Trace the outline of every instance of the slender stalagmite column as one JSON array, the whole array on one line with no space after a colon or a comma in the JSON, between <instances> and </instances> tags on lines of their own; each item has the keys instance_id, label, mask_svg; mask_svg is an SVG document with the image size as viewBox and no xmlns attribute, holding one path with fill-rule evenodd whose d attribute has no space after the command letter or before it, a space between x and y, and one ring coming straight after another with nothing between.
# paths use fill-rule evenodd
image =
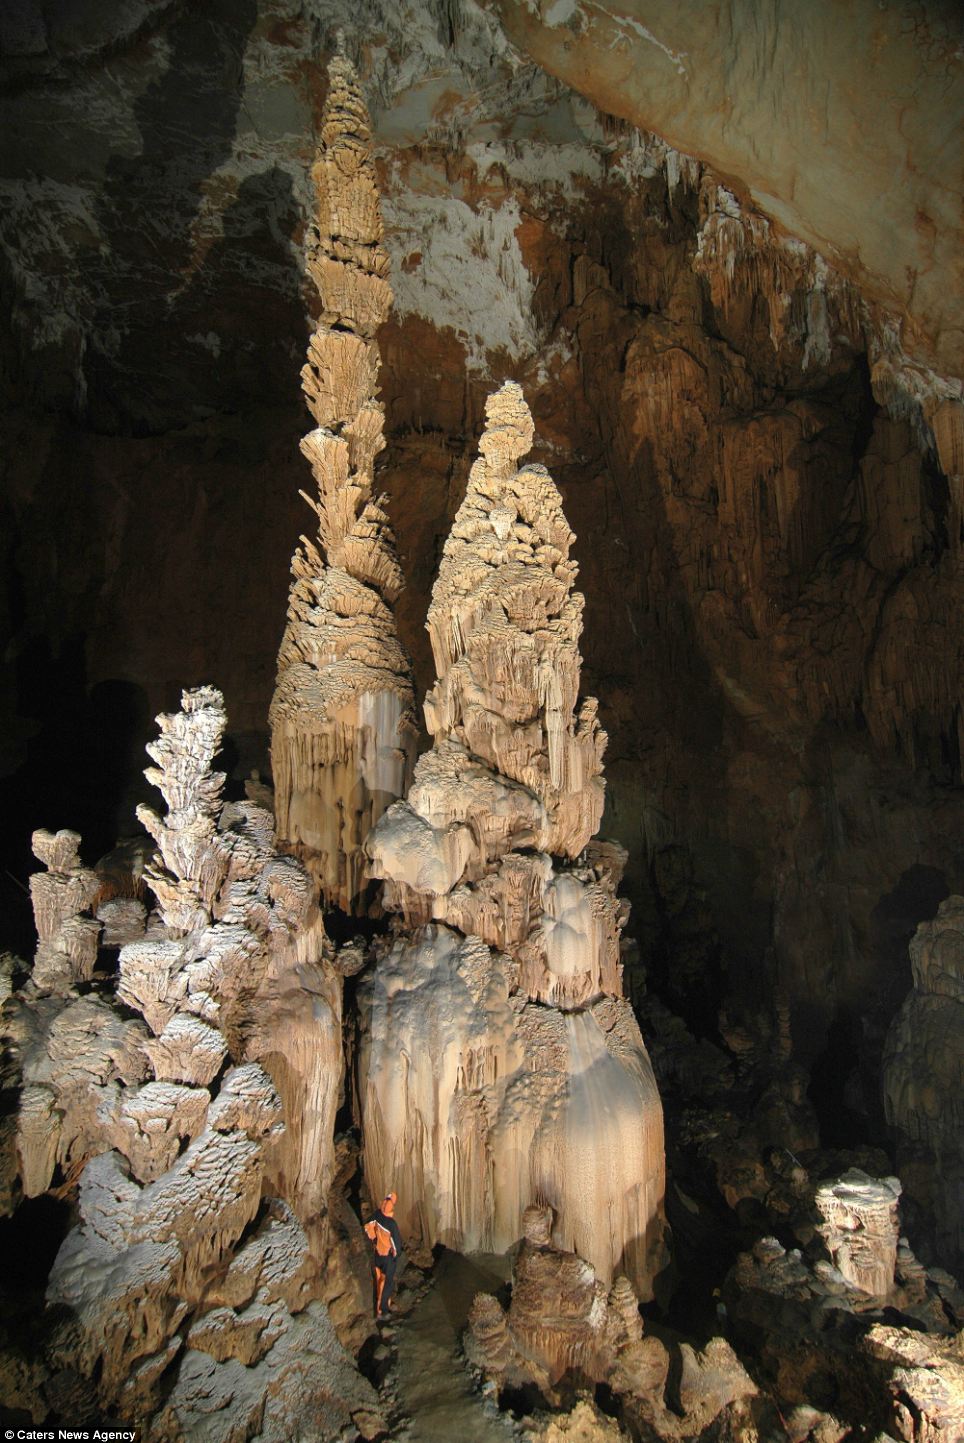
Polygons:
<instances>
[{"instance_id":1,"label":"slender stalagmite column","mask_svg":"<svg viewBox=\"0 0 964 1443\"><path fill-rule=\"evenodd\" d=\"M615 892L626 854L592 839L602 813L604 733L598 728L595 700L579 701L583 597L574 590L573 540L555 484L542 466L519 463L533 444L533 421L519 386L509 383L488 400L480 454L446 545L427 618L439 677L424 705L434 747L419 760L407 798L388 809L367 842L374 875L385 879L384 904L402 913L407 927L361 984L360 1088L368 1181L375 1195L389 1185L398 1190L400 1225L423 1244L502 1251L520 1239L525 1209L535 1201L554 1208L556 1243L589 1259L605 1283L621 1272L646 1296L662 1263L664 1164L662 1111L650 1063L622 985L618 938L626 913Z\"/></svg>"},{"instance_id":2,"label":"slender stalagmite column","mask_svg":"<svg viewBox=\"0 0 964 1443\"><path fill-rule=\"evenodd\" d=\"M320 885L325 902L356 914L365 911L364 840L387 806L407 790L416 737L409 661L398 642L392 605L403 584L382 496L373 496L375 458L383 448L383 407L376 397L380 359L375 334L388 313L392 300L370 141L370 121L351 64L340 54L331 61L319 156L312 173L317 199L316 236L307 265L320 294L321 311L302 373L303 391L317 426L300 443L317 483L317 501L306 496L318 519L317 544L303 536L293 558L287 624L279 652L277 682L270 713L278 838L303 861Z\"/></svg>"}]
</instances>

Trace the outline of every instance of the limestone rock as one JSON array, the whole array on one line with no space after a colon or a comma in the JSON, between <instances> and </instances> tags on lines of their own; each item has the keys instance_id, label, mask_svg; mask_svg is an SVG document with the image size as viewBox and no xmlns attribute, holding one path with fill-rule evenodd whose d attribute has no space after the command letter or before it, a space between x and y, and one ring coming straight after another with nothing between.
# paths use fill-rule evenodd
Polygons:
<instances>
[{"instance_id":1,"label":"limestone rock","mask_svg":"<svg viewBox=\"0 0 964 1443\"><path fill-rule=\"evenodd\" d=\"M871 1296L883 1298L893 1289L899 1230L898 1205L901 1190L898 1178L872 1179L858 1169L850 1169L840 1179L818 1187L815 1198L816 1206L822 1220L818 1226L835 1267L845 1279Z\"/></svg>"},{"instance_id":2,"label":"limestone rock","mask_svg":"<svg viewBox=\"0 0 964 1443\"><path fill-rule=\"evenodd\" d=\"M220 808L225 775L211 771L211 764L220 747L226 720L222 696L214 688L199 688L183 692L181 711L156 718L162 734L147 750L157 765L147 771L148 780L159 788L167 804L167 816L163 821L151 807L140 805L136 815L157 842L160 856L145 874L158 900L163 919L172 935L183 935L211 919L214 897L224 877L227 858L220 855L216 838L216 821Z\"/></svg>"},{"instance_id":3,"label":"limestone rock","mask_svg":"<svg viewBox=\"0 0 964 1443\"><path fill-rule=\"evenodd\" d=\"M144 1049L150 1060L156 1078L208 1087L219 1071L227 1052L227 1046L221 1032L190 1015L176 1013L160 1034L145 1040Z\"/></svg>"},{"instance_id":4,"label":"limestone rock","mask_svg":"<svg viewBox=\"0 0 964 1443\"><path fill-rule=\"evenodd\" d=\"M293 560L287 624L279 652L277 682L270 713L275 809L279 835L311 869L327 902L349 912L365 910L364 841L372 825L407 786L414 743L410 666L397 638L391 605L403 584L382 497L374 497L374 460L384 446L382 405L376 400L379 354L374 335L391 304L368 116L351 63L338 54L329 66L329 92L322 121L320 152L312 172L317 204L316 231L307 266L321 298L321 311L301 376L306 401L318 425L301 442L318 487L318 501L306 497L318 520L319 547L305 537Z\"/></svg>"},{"instance_id":5,"label":"limestone rock","mask_svg":"<svg viewBox=\"0 0 964 1443\"><path fill-rule=\"evenodd\" d=\"M81 864L79 857L80 835L71 831L61 831L55 834L40 829L32 835L32 848L35 856L48 867L46 872L33 874L30 879L30 890L38 939L32 975L33 984L40 990L68 993L76 982L90 981L95 966L100 933L100 923L85 914L99 892L99 882L95 873Z\"/></svg>"},{"instance_id":6,"label":"limestone rock","mask_svg":"<svg viewBox=\"0 0 964 1443\"><path fill-rule=\"evenodd\" d=\"M964 1009L964 899L952 896L942 903L934 920L920 925L910 947L914 985L892 1023L886 1039L883 1068L883 1096L887 1119L896 1132L897 1160L909 1194L920 1206L926 1239L940 1260L957 1269L964 1263Z\"/></svg>"},{"instance_id":7,"label":"limestone rock","mask_svg":"<svg viewBox=\"0 0 964 1443\"><path fill-rule=\"evenodd\" d=\"M132 1088L144 1080L148 1068L141 1048L145 1033L142 1023L123 1019L98 997L37 998L23 994L18 994L8 1006L7 1034L16 1054L22 1092L16 1127L16 1147L24 1196L36 1196L48 1189L57 1165L67 1174L81 1167L88 1157L110 1146L99 1111L103 1103L116 1101L118 1087Z\"/></svg>"},{"instance_id":8,"label":"limestone rock","mask_svg":"<svg viewBox=\"0 0 964 1443\"><path fill-rule=\"evenodd\" d=\"M334 1169L333 1121L342 1082L341 979L334 971L309 877L297 861L275 851L272 817L250 801L220 806L221 778L210 769L226 721L220 692L205 687L184 693L181 712L159 718L161 738L150 750L158 766L148 772L168 801L166 816L141 809L159 849L146 873L165 923L121 947L116 1000L142 1013L148 1025L128 1017L106 995L47 995L30 982L4 1004L21 1096L15 1139L21 1190L30 1198L50 1188L58 1169L78 1191L78 1220L60 1247L46 1287L52 1317L68 1320L52 1330L40 1373L48 1403L87 1416L103 1411L144 1424L151 1440L180 1439L184 1428L223 1428L225 1438L292 1437L311 1425L337 1434L352 1426L379 1431L377 1399L340 1346L324 1302L327 1192ZM53 869L37 888L38 917L49 942L60 945L76 905L93 887L77 863L75 834L40 835L36 850Z\"/></svg>"},{"instance_id":9,"label":"limestone rock","mask_svg":"<svg viewBox=\"0 0 964 1443\"><path fill-rule=\"evenodd\" d=\"M946 1443L964 1435L964 1338L935 1339L920 1333L876 1324L862 1342L863 1350L893 1368L889 1385L893 1401L892 1431L895 1437L908 1443Z\"/></svg>"},{"instance_id":10,"label":"limestone rock","mask_svg":"<svg viewBox=\"0 0 964 1443\"><path fill-rule=\"evenodd\" d=\"M580 1400L570 1413L551 1417L535 1423L527 1420L523 1435L524 1443L623 1443L625 1434L616 1421L602 1413L595 1404L586 1400Z\"/></svg>"},{"instance_id":11,"label":"limestone rock","mask_svg":"<svg viewBox=\"0 0 964 1443\"><path fill-rule=\"evenodd\" d=\"M104 947L120 947L144 935L146 924L146 907L138 898L126 897L115 897L99 903L96 910L96 916L103 926L101 942Z\"/></svg>"},{"instance_id":12,"label":"limestone rock","mask_svg":"<svg viewBox=\"0 0 964 1443\"><path fill-rule=\"evenodd\" d=\"M635 1295L625 1275L616 1279L608 1297L590 1265L573 1253L560 1251L550 1243L551 1210L534 1204L524 1215L525 1239L513 1267L511 1300L507 1313L491 1295L477 1294L472 1306L464 1347L469 1359L498 1391L536 1385L550 1403L559 1403L566 1378L607 1384L620 1403L623 1419L634 1437L697 1438L722 1414L727 1414L737 1437L740 1411L758 1392L729 1343L717 1336L701 1352L681 1343L673 1408L666 1396L672 1359L666 1346L656 1337L645 1335Z\"/></svg>"},{"instance_id":13,"label":"limestone rock","mask_svg":"<svg viewBox=\"0 0 964 1443\"><path fill-rule=\"evenodd\" d=\"M756 1395L758 1390L741 1363L729 1342L722 1337L714 1337L700 1353L686 1343L681 1344L682 1367L678 1387L678 1396L684 1416L684 1434L697 1437L729 1406Z\"/></svg>"},{"instance_id":14,"label":"limestone rock","mask_svg":"<svg viewBox=\"0 0 964 1443\"><path fill-rule=\"evenodd\" d=\"M869 293L902 311L917 350L949 373L961 374L960 336L949 298L956 288L955 245L959 248L960 223L935 177L955 171L953 144L941 121L948 98L937 98L942 82L960 97L954 55L960 32L950 11L937 11L912 28L890 10L854 13L844 28L836 7L821 0L793 19L779 11L733 13L709 9L689 18L667 0L596 7L580 1L536 9L518 0L500 0L499 11L513 44L600 105L741 180L784 228L828 254L846 257ZM919 171L907 185L894 183L917 154L927 154L935 178ZM874 213L873 198L884 192L895 207L886 223ZM861 88L847 82L855 71L869 77ZM915 119L909 131L904 117L910 103ZM778 75L782 106L773 109ZM841 143L844 133L858 138L851 147Z\"/></svg>"},{"instance_id":15,"label":"limestone rock","mask_svg":"<svg viewBox=\"0 0 964 1443\"><path fill-rule=\"evenodd\" d=\"M338 1438L359 1414L370 1418L379 1425L377 1395L369 1383L362 1378L338 1342L324 1306L313 1302L302 1314L284 1317L279 1335L263 1358L247 1367L235 1356L220 1361L208 1351L188 1351L152 1435L165 1443L202 1433L205 1438L227 1442L254 1437L277 1443L296 1437Z\"/></svg>"},{"instance_id":16,"label":"limestone rock","mask_svg":"<svg viewBox=\"0 0 964 1443\"><path fill-rule=\"evenodd\" d=\"M662 1113L645 1048L623 993L618 937L626 915L615 897L616 853L586 850L602 809L601 757L604 743L593 700L578 703L582 599L573 589L572 539L556 489L544 467L518 464L532 444L533 424L519 386L509 382L489 399L479 455L444 553L427 620L439 677L425 704L434 747L419 761L407 799L388 809L368 840L373 873L385 880L384 901L417 930L395 943L360 989L362 1032L359 1051L367 1176L374 1195L390 1184L399 1193L399 1223L421 1244L504 1250L518 1238L524 1210L533 1194L550 1202L558 1217L556 1242L589 1258L605 1287L619 1270L646 1294L659 1267L663 1180Z\"/></svg>"}]
</instances>

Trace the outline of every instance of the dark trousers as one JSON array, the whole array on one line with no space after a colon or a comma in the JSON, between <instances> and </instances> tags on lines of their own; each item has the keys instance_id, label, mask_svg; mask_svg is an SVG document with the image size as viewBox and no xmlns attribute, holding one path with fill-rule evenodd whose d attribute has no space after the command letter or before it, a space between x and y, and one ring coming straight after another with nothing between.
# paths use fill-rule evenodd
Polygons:
<instances>
[{"instance_id":1,"label":"dark trousers","mask_svg":"<svg viewBox=\"0 0 964 1443\"><path fill-rule=\"evenodd\" d=\"M377 1256L375 1263L375 1269L383 1274L385 1280L380 1303L380 1311L384 1313L388 1312L390 1299L394 1288L397 1262L396 1256L390 1254L386 1256Z\"/></svg>"}]
</instances>

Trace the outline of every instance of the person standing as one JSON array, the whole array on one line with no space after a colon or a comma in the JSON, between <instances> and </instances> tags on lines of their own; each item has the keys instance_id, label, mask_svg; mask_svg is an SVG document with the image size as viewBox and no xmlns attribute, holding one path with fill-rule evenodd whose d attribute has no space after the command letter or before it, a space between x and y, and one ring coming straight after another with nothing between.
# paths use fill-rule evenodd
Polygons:
<instances>
[{"instance_id":1,"label":"person standing","mask_svg":"<svg viewBox=\"0 0 964 1443\"><path fill-rule=\"evenodd\" d=\"M397 1263L402 1250L401 1237L394 1213L397 1196L396 1192L389 1192L385 1196L381 1206L365 1226L365 1233L374 1246L373 1264L376 1289L376 1318L384 1320L390 1317L391 1296L394 1288Z\"/></svg>"}]
</instances>

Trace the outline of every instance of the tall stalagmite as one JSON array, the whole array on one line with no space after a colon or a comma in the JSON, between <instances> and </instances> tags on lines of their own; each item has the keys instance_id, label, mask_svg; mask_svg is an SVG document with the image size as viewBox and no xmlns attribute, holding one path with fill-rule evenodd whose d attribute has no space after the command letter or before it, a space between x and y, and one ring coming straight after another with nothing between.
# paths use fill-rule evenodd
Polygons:
<instances>
[{"instance_id":1,"label":"tall stalagmite","mask_svg":"<svg viewBox=\"0 0 964 1443\"><path fill-rule=\"evenodd\" d=\"M398 641L391 606L403 584L382 496L373 497L373 462L384 446L382 404L375 399L380 358L375 335L393 301L370 144L370 122L352 66L338 55L329 66L330 87L323 118L320 154L312 172L317 198L316 238L307 265L320 294L321 311L302 373L303 391L317 426L300 443L318 485L318 501L306 497L318 517L318 546L303 536L293 558L287 623L279 653L277 682L270 713L277 833L315 875L327 903L355 913L365 911L364 841L372 825L407 787L415 741L410 664Z\"/></svg>"},{"instance_id":2,"label":"tall stalagmite","mask_svg":"<svg viewBox=\"0 0 964 1443\"><path fill-rule=\"evenodd\" d=\"M578 704L583 598L573 590L576 568L559 494L543 466L517 464L532 446L533 422L519 386L509 382L487 402L487 423L465 497L445 548L427 619L439 678L424 705L434 747L419 760L407 800L390 807L368 840L373 874L385 879L384 902L403 913L409 934L395 941L361 989L360 1088L368 1179L375 1195L389 1185L399 1190L402 1227L425 1244L504 1250L521 1237L523 1211L533 1202L549 1203L556 1214L556 1242L587 1257L607 1284L620 1271L646 1296L662 1259L663 1117L650 1063L622 987L618 940L625 916L615 893L625 856L617 848L592 841L603 807L601 759L605 742L591 698Z\"/></svg>"}]
</instances>

